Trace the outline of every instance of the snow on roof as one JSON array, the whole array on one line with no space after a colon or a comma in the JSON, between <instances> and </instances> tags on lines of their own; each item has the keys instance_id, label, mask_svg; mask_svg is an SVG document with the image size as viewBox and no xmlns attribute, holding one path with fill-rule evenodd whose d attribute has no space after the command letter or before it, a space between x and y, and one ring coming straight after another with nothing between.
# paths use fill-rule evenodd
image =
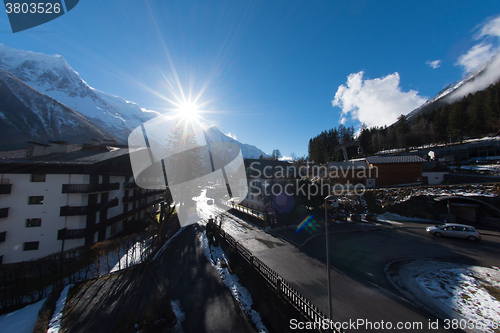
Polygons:
<instances>
[{"instance_id":1,"label":"snow on roof","mask_svg":"<svg viewBox=\"0 0 500 333\"><path fill-rule=\"evenodd\" d=\"M397 163L421 163L426 162L426 160L416 155L407 155L403 156L376 156L366 157L366 161L371 164Z\"/></svg>"},{"instance_id":2,"label":"snow on roof","mask_svg":"<svg viewBox=\"0 0 500 333\"><path fill-rule=\"evenodd\" d=\"M0 158L0 164L43 164L47 165L52 164L92 164L114 158L119 156L128 154L129 150L128 148L119 148L115 147L109 148L107 146L105 150L78 150L65 153L49 154L31 157L19 156L17 158L3 159Z\"/></svg>"},{"instance_id":3,"label":"snow on roof","mask_svg":"<svg viewBox=\"0 0 500 333\"><path fill-rule=\"evenodd\" d=\"M368 163L364 159L362 160L343 162L329 162L328 165L329 168L348 169L363 169L368 167Z\"/></svg>"}]
</instances>

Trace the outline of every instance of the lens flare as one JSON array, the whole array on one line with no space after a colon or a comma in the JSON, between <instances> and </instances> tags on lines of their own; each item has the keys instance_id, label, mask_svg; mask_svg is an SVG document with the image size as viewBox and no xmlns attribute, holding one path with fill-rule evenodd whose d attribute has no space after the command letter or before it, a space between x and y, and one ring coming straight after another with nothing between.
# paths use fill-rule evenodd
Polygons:
<instances>
[{"instance_id":1,"label":"lens flare","mask_svg":"<svg viewBox=\"0 0 500 333\"><path fill-rule=\"evenodd\" d=\"M313 215L309 215L311 216L307 216L297 227L296 231L297 235L301 230L305 229L307 232L312 233L316 231L317 229L317 224L315 220Z\"/></svg>"}]
</instances>

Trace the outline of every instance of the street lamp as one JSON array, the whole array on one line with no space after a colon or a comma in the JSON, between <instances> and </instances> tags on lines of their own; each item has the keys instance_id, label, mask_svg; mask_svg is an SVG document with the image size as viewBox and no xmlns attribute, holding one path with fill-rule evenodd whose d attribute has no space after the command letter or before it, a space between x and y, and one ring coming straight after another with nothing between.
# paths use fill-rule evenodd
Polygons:
<instances>
[{"instance_id":1,"label":"street lamp","mask_svg":"<svg viewBox=\"0 0 500 333\"><path fill-rule=\"evenodd\" d=\"M330 195L325 198L325 221L326 243L326 250L327 272L327 282L328 298L329 320L332 321L332 304L331 297L330 276L330 271L329 248L328 225L328 215L327 206L328 202L331 202L333 207L338 207L338 204L337 197L333 195Z\"/></svg>"}]
</instances>

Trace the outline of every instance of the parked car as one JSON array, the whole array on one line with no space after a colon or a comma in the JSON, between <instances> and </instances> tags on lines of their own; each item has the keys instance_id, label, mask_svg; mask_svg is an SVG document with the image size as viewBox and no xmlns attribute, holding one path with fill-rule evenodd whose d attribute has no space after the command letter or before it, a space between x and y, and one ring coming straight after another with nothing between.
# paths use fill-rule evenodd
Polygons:
<instances>
[{"instance_id":1,"label":"parked car","mask_svg":"<svg viewBox=\"0 0 500 333\"><path fill-rule=\"evenodd\" d=\"M376 222L377 220L377 215L373 213L369 213L365 214L365 219L370 222Z\"/></svg>"},{"instance_id":2,"label":"parked car","mask_svg":"<svg viewBox=\"0 0 500 333\"><path fill-rule=\"evenodd\" d=\"M352 222L361 222L361 215L359 214L353 213L355 214L352 214L351 213L350 218Z\"/></svg>"},{"instance_id":3,"label":"parked car","mask_svg":"<svg viewBox=\"0 0 500 333\"><path fill-rule=\"evenodd\" d=\"M335 219L335 220L343 222L346 222L347 220L347 215L343 214L336 214Z\"/></svg>"},{"instance_id":4,"label":"parked car","mask_svg":"<svg viewBox=\"0 0 500 333\"><path fill-rule=\"evenodd\" d=\"M459 224L446 223L439 225L426 227L426 231L429 233L437 237L442 237L442 236L459 238L468 239L472 241L480 240L481 236L475 228L471 226Z\"/></svg>"}]
</instances>

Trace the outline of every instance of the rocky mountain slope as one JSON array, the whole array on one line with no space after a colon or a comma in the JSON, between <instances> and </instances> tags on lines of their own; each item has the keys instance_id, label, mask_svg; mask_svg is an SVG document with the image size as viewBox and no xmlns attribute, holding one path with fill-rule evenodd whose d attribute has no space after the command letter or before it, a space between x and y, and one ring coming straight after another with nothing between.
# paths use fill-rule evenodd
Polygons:
<instances>
[{"instance_id":1,"label":"rocky mountain slope","mask_svg":"<svg viewBox=\"0 0 500 333\"><path fill-rule=\"evenodd\" d=\"M9 72L0 69L0 129L0 150L26 148L26 141L37 141L45 143L49 140L64 140L72 143L87 142L90 138L101 139L115 139L115 138L77 112L46 95L40 93L24 83Z\"/></svg>"},{"instance_id":2,"label":"rocky mountain slope","mask_svg":"<svg viewBox=\"0 0 500 333\"><path fill-rule=\"evenodd\" d=\"M64 140L73 143L87 142L92 138L101 139L105 138L114 139L123 144L127 143L130 132L137 127L160 114L154 111L145 110L135 103L99 91L91 87L73 70L62 56L51 56L40 53L13 49L0 44L0 121L3 131L0 135L0 150L24 148L26 141ZM227 136L213 125L207 131L214 141L233 142L239 145L245 158L259 158L260 155L267 156L264 152L254 146L244 144Z\"/></svg>"}]
</instances>

